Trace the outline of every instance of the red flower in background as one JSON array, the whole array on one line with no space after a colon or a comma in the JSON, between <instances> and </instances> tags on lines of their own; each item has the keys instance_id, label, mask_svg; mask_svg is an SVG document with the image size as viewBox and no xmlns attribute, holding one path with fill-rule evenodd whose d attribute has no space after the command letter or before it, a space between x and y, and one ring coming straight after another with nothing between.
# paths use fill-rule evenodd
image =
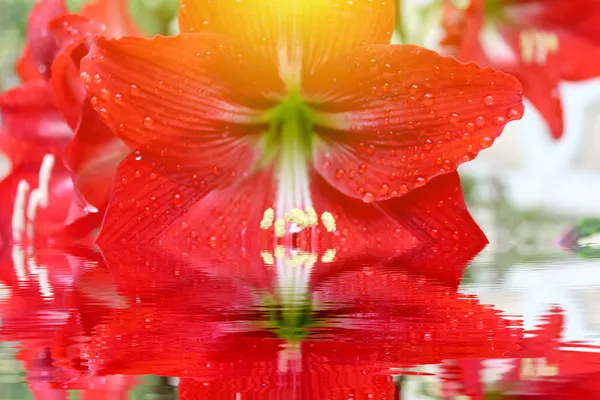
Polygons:
<instances>
[{"instance_id":1,"label":"red flower in background","mask_svg":"<svg viewBox=\"0 0 600 400\"><path fill-rule=\"evenodd\" d=\"M10 159L11 167L9 175L0 183L3 193L12 195L2 197L0 247L12 237L17 240L32 240L35 232L35 240L59 240L63 234L82 236L98 225L102 215L88 215L106 205L114 169L124 155L110 140L115 138L107 127L102 124L91 108L79 79L79 62L87 52L90 37L100 33L111 36L137 33L125 13L124 0L102 0L85 6L79 15L69 14L64 0L41 0L34 6L29 19L26 47L16 69L24 84L18 87L0 94L0 110L2 114L2 125L0 129L0 150ZM74 196L71 172L63 166L63 151L73 136L76 131L75 139L67 147L66 163L75 174L81 198ZM99 155L88 148L99 144L109 146L112 153ZM89 174L92 167L96 169L93 177ZM39 187L30 194L28 188ZM95 184L89 182L94 177Z\"/></svg>"},{"instance_id":2,"label":"red flower in background","mask_svg":"<svg viewBox=\"0 0 600 400\"><path fill-rule=\"evenodd\" d=\"M597 77L600 73L600 3L595 0L472 0L466 8L456 7L451 0L445 3L443 24L446 30L446 37L442 42L459 60L476 62L483 66L489 65L515 75L523 85L524 94L538 110L547 123L553 137L557 139L563 135L563 121L561 101L557 85L562 81L579 81Z\"/></svg>"},{"instance_id":3,"label":"red flower in background","mask_svg":"<svg viewBox=\"0 0 600 400\"><path fill-rule=\"evenodd\" d=\"M519 351L508 354L511 359L499 382L493 385L494 392L501 398L512 399L533 399L595 398L600 390L600 385L597 379L600 375L600 347L580 342L568 342L561 339L564 325L564 314L562 309L555 307L542 317L543 323L530 332L531 336L525 338ZM447 393L454 396L467 395L475 399L483 399L487 388L483 381L484 359L470 360L466 359L446 362L442 376Z\"/></svg>"},{"instance_id":4,"label":"red flower in background","mask_svg":"<svg viewBox=\"0 0 600 400\"><path fill-rule=\"evenodd\" d=\"M310 243L324 230L333 231L335 219L339 234L363 224L365 233L382 241L391 240L400 228L393 218L395 212L403 213L403 196L441 175L452 173L461 164L474 158L481 149L489 147L508 121L522 117L520 83L502 72L462 64L416 46L388 46L394 24L394 2L357 1L342 3L335 1L183 1L180 10L180 34L174 37L98 39L82 63L83 77L94 108L134 152L118 167L115 187L99 240L101 244L149 241L214 246L221 242L244 240L247 227L261 224L277 237L298 234ZM320 226L317 215L325 212L327 222Z\"/></svg>"},{"instance_id":5,"label":"red flower in background","mask_svg":"<svg viewBox=\"0 0 600 400\"><path fill-rule=\"evenodd\" d=\"M78 249L71 254L49 249L25 250L18 245L14 245L11 252L3 251L0 255L0 280L4 295L0 303L0 314L3 322L0 331L0 340L16 343L17 352L16 356L26 371L26 380L35 399L46 400L65 400L70 398L68 390L80 389L81 399L126 399L137 378L118 376L95 377L91 375L83 360L79 359L81 343L99 321L126 305L124 299L117 294L107 269L100 255L91 251Z\"/></svg>"}]
</instances>

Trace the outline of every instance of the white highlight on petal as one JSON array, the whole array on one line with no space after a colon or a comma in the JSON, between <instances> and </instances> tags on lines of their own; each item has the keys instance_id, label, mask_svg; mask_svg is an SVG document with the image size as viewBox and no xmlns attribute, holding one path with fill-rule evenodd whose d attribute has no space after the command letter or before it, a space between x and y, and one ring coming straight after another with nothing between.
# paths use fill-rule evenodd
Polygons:
<instances>
[{"instance_id":1,"label":"white highlight on petal","mask_svg":"<svg viewBox=\"0 0 600 400\"><path fill-rule=\"evenodd\" d=\"M21 240L25 226L26 219L25 218L25 210L27 194L29 192L30 188L29 184L24 180L21 180L18 185L17 192L15 199L13 208L12 223L12 230L13 240L17 241Z\"/></svg>"}]
</instances>

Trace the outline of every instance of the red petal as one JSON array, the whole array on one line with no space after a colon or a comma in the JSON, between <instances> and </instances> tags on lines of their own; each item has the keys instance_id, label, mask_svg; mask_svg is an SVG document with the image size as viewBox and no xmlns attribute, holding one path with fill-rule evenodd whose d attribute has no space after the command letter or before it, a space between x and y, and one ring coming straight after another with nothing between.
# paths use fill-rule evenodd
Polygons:
<instances>
[{"instance_id":1,"label":"red petal","mask_svg":"<svg viewBox=\"0 0 600 400\"><path fill-rule=\"evenodd\" d=\"M204 380L196 380L188 378L182 379L178 387L180 400L224 400L233 398L238 393L242 393L250 398L312 400L339 399L364 399L383 400L396 398L396 388L392 377L388 375L368 373L350 365L346 366L325 367L320 364L319 359L310 359L305 367L315 369L301 373L294 377L297 381L292 387L291 382L286 382L286 374L276 372L276 361L272 359L272 365L264 366L261 372L257 369L253 374L226 379L221 379L208 383Z\"/></svg>"},{"instance_id":2,"label":"red petal","mask_svg":"<svg viewBox=\"0 0 600 400\"><path fill-rule=\"evenodd\" d=\"M226 257L241 271L252 270L261 250L272 251L276 244L272 232L259 229L264 210L274 205L275 191L273 177L269 170L235 182L230 187L212 190L190 185L183 185L163 174L140 152L125 159L117 170L112 196L98 241L103 248L124 244L147 243L157 244L174 254L199 253L208 261ZM324 251L329 248L336 248L338 260L357 259L372 263L378 261L398 265L393 260L399 260L407 266L424 275L437 275L449 286L457 286L465 263L485 245L486 239L470 216L465 206L457 173L452 173L433 179L429 185L404 197L375 204L366 204L358 200L344 196L315 174L311 187L313 202L319 212L330 211L336 219L337 231L334 235L318 230L314 239L319 246L314 251ZM233 257L241 247L250 253L247 259ZM337 263L327 269L327 274L335 273ZM417 256L424 263L416 265L414 260ZM365 254L365 249L377 249Z\"/></svg>"},{"instance_id":3,"label":"red petal","mask_svg":"<svg viewBox=\"0 0 600 400\"><path fill-rule=\"evenodd\" d=\"M92 103L108 125L134 149L140 147L163 170L187 184L197 183L197 176L204 176L208 186L231 182L234 175L241 175L247 172L258 155L258 137L267 130L260 113L274 104L273 96L282 92L283 86L273 66L262 59L241 50L227 38L210 34L157 37L150 40L138 38L125 38L110 41L100 38L82 63L87 88Z\"/></svg>"},{"instance_id":4,"label":"red petal","mask_svg":"<svg viewBox=\"0 0 600 400\"><path fill-rule=\"evenodd\" d=\"M365 44L389 44L394 27L394 1L355 0L346 2L334 0L248 0L244 1L230 0L215 1L207 0L183 0L180 7L179 22L181 32L214 32L243 40L246 46L274 60L281 60L282 49L288 49L290 58L302 58L305 72L310 73L316 65L346 51Z\"/></svg>"},{"instance_id":5,"label":"red petal","mask_svg":"<svg viewBox=\"0 0 600 400\"><path fill-rule=\"evenodd\" d=\"M483 26L486 20L485 11L485 4L484 0L471 0L470 5L465 9L461 8L450 2L444 4L444 11L442 24L445 31L446 36L441 43L448 55L453 55L459 60L465 62L473 61L482 66L486 66L490 63L481 46L480 38L483 33Z\"/></svg>"},{"instance_id":6,"label":"red petal","mask_svg":"<svg viewBox=\"0 0 600 400\"><path fill-rule=\"evenodd\" d=\"M320 105L315 106L324 113L321 124L314 129L323 141L314 158L314 166L333 186L347 195L360 198L367 202L401 196L414 189L422 186L433 177L455 170L461 164L474 158L483 149L491 146L509 121L521 118L523 111L521 85L514 77L488 68L481 68L473 64L462 64L449 57L440 57L437 53L414 46L373 46L359 49L329 63L304 82L303 90L307 97Z\"/></svg>"},{"instance_id":7,"label":"red petal","mask_svg":"<svg viewBox=\"0 0 600 400\"><path fill-rule=\"evenodd\" d=\"M101 120L99 116L93 109L87 100L84 106L81 122L72 141L68 145L65 151L65 161L68 168L73 172L76 189L84 202L83 207L87 204L91 205L102 214L108 203L110 192L116 169L120 162L130 153L129 149L122 140L115 135Z\"/></svg>"},{"instance_id":8,"label":"red petal","mask_svg":"<svg viewBox=\"0 0 600 400\"><path fill-rule=\"evenodd\" d=\"M72 14L67 14L54 19L49 24L49 30L57 42L60 50L52 64L51 82L54 97L58 107L62 112L72 129L76 129L81 115L82 104L86 94L79 76L80 61L87 53L87 47L85 42L93 36L101 34L105 31L104 25L88 18Z\"/></svg>"},{"instance_id":9,"label":"red petal","mask_svg":"<svg viewBox=\"0 0 600 400\"><path fill-rule=\"evenodd\" d=\"M553 71L544 66L529 64L522 64L515 68L515 75L519 78L523 85L525 96L539 112L547 124L551 134L554 139L561 139L564 129L562 104L558 87L560 79Z\"/></svg>"},{"instance_id":10,"label":"red petal","mask_svg":"<svg viewBox=\"0 0 600 400\"><path fill-rule=\"evenodd\" d=\"M32 81L0 94L0 110L2 114L2 128L4 139L12 141L14 145L22 144L23 148L38 146L39 148L31 148L35 150L51 152L54 151L44 149L61 147L65 145L67 140L72 136L72 132L63 120L52 99L52 91L45 81ZM19 155L11 153L14 162ZM27 153L21 154L27 158Z\"/></svg>"},{"instance_id":11,"label":"red petal","mask_svg":"<svg viewBox=\"0 0 600 400\"><path fill-rule=\"evenodd\" d=\"M315 208L323 210L330 210L339 222L338 227L339 241L333 241L341 256L350 249L354 250L352 257L366 255L359 250L376 249L381 258L389 257L386 262L391 268L403 270L415 275L423 275L452 287L457 287L461 280L467 263L488 244L486 237L472 218L465 204L458 173L454 172L434 178L429 184L402 197L372 204L368 204L340 195L321 178L315 178L313 193L317 194L315 201ZM321 272L316 270L316 281ZM366 262L373 263L377 257Z\"/></svg>"},{"instance_id":12,"label":"red petal","mask_svg":"<svg viewBox=\"0 0 600 400\"><path fill-rule=\"evenodd\" d=\"M211 243L216 246L224 236L227 242L234 241L238 243L244 240L244 233L248 227L259 227L263 212L274 203L273 177L268 173L255 174L251 178L239 179L229 176L230 185L220 189L201 184L208 179L201 175L195 184L185 185L160 172L144 152L138 151L127 157L118 167L109 207L97 242L106 245L125 242L140 243L168 241L174 243L172 248L179 247L188 249ZM256 236L250 235L250 240L257 240ZM259 186L259 191L253 190Z\"/></svg>"},{"instance_id":13,"label":"red petal","mask_svg":"<svg viewBox=\"0 0 600 400\"><path fill-rule=\"evenodd\" d=\"M68 13L68 9L64 0L39 0L34 6L29 16L27 31L27 46L23 58L23 65L19 64L18 71L24 74L24 78L30 76L32 70L36 69L42 77L46 79L50 77L50 67L58 50L57 44L48 29L48 25L51 20L56 17Z\"/></svg>"},{"instance_id":14,"label":"red petal","mask_svg":"<svg viewBox=\"0 0 600 400\"><path fill-rule=\"evenodd\" d=\"M107 29L104 36L108 38L116 38L124 36L142 36L140 31L131 18L128 6L130 1L126 0L96 0L86 4L81 9L79 14L85 17L104 23Z\"/></svg>"},{"instance_id":15,"label":"red petal","mask_svg":"<svg viewBox=\"0 0 600 400\"><path fill-rule=\"evenodd\" d=\"M45 80L44 75L39 72L37 64L34 60L31 51L26 44L24 48L22 54L17 61L15 67L15 71L20 78L23 82L27 82L37 80Z\"/></svg>"}]
</instances>

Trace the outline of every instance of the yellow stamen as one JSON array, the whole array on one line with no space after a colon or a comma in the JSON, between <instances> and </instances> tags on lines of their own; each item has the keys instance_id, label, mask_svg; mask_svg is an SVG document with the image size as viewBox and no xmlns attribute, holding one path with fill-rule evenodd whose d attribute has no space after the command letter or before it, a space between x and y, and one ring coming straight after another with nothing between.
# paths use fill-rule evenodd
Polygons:
<instances>
[{"instance_id":1,"label":"yellow stamen","mask_svg":"<svg viewBox=\"0 0 600 400\"><path fill-rule=\"evenodd\" d=\"M272 226L274 219L274 211L271 207L264 211L263 219L261 220L260 227L263 229L268 229Z\"/></svg>"},{"instance_id":2,"label":"yellow stamen","mask_svg":"<svg viewBox=\"0 0 600 400\"><path fill-rule=\"evenodd\" d=\"M261 254L261 256L263 260L266 265L273 265L274 263L274 259L272 255L267 251L262 251Z\"/></svg>"},{"instance_id":3,"label":"yellow stamen","mask_svg":"<svg viewBox=\"0 0 600 400\"><path fill-rule=\"evenodd\" d=\"M318 217L316 212L314 208L313 207L309 207L305 210L308 221L308 226L317 226L318 222Z\"/></svg>"},{"instance_id":4,"label":"yellow stamen","mask_svg":"<svg viewBox=\"0 0 600 400\"><path fill-rule=\"evenodd\" d=\"M288 212L284 214L284 219L289 223L294 223L300 227L303 228L309 225L309 219L307 215L301 209L295 208Z\"/></svg>"},{"instance_id":5,"label":"yellow stamen","mask_svg":"<svg viewBox=\"0 0 600 400\"><path fill-rule=\"evenodd\" d=\"M335 259L336 251L335 249L328 249L323 255L321 259L322 262L325 263L329 263L333 261Z\"/></svg>"},{"instance_id":6,"label":"yellow stamen","mask_svg":"<svg viewBox=\"0 0 600 400\"><path fill-rule=\"evenodd\" d=\"M318 260L318 258L316 254L312 253L306 253L305 257L305 261L304 264L306 268L311 268L315 265Z\"/></svg>"},{"instance_id":7,"label":"yellow stamen","mask_svg":"<svg viewBox=\"0 0 600 400\"><path fill-rule=\"evenodd\" d=\"M330 212L324 212L321 216L321 220L323 224L328 232L332 232L336 231L336 225L335 220L333 216Z\"/></svg>"},{"instance_id":8,"label":"yellow stamen","mask_svg":"<svg viewBox=\"0 0 600 400\"><path fill-rule=\"evenodd\" d=\"M280 238L285 236L286 231L285 227L285 223L284 219L279 218L275 221L274 228L276 236Z\"/></svg>"}]
</instances>

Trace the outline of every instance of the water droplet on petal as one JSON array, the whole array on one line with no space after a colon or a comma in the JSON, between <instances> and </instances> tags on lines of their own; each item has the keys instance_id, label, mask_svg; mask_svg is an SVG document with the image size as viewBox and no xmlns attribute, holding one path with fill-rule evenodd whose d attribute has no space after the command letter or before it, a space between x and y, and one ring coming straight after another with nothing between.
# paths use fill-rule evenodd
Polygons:
<instances>
[{"instance_id":1,"label":"water droplet on petal","mask_svg":"<svg viewBox=\"0 0 600 400\"><path fill-rule=\"evenodd\" d=\"M181 193L177 192L173 194L173 204L178 208L182 207L184 204L184 199Z\"/></svg>"},{"instance_id":2,"label":"water droplet on petal","mask_svg":"<svg viewBox=\"0 0 600 400\"><path fill-rule=\"evenodd\" d=\"M493 139L490 137L483 137L480 142L481 147L484 148L489 148L493 143Z\"/></svg>"},{"instance_id":3,"label":"water droplet on petal","mask_svg":"<svg viewBox=\"0 0 600 400\"><path fill-rule=\"evenodd\" d=\"M494 118L494 123L499 126L504 125L506 123L506 119L504 117L500 116Z\"/></svg>"},{"instance_id":4,"label":"water droplet on petal","mask_svg":"<svg viewBox=\"0 0 600 400\"><path fill-rule=\"evenodd\" d=\"M449 121L454 124L457 124L459 121L459 117L457 113L452 113L451 115L450 113Z\"/></svg>"},{"instance_id":5,"label":"water droplet on petal","mask_svg":"<svg viewBox=\"0 0 600 400\"><path fill-rule=\"evenodd\" d=\"M484 104L487 106L492 106L494 104L494 100L493 96L489 95L484 97Z\"/></svg>"},{"instance_id":6,"label":"water droplet on petal","mask_svg":"<svg viewBox=\"0 0 600 400\"><path fill-rule=\"evenodd\" d=\"M522 111L514 108L509 108L508 111L508 117L512 119L517 119L522 117Z\"/></svg>"},{"instance_id":7,"label":"water droplet on petal","mask_svg":"<svg viewBox=\"0 0 600 400\"><path fill-rule=\"evenodd\" d=\"M390 186L384 183L384 184L381 185L380 190L380 194L383 195L387 195L389 193L390 187Z\"/></svg>"},{"instance_id":8,"label":"water droplet on petal","mask_svg":"<svg viewBox=\"0 0 600 400\"><path fill-rule=\"evenodd\" d=\"M424 99L423 103L425 106L429 106L433 104L433 98L431 94L428 93L424 95Z\"/></svg>"},{"instance_id":9,"label":"water droplet on petal","mask_svg":"<svg viewBox=\"0 0 600 400\"><path fill-rule=\"evenodd\" d=\"M415 187L420 187L424 186L427 182L426 178L422 177L417 177L414 182Z\"/></svg>"},{"instance_id":10,"label":"water droplet on petal","mask_svg":"<svg viewBox=\"0 0 600 400\"><path fill-rule=\"evenodd\" d=\"M138 97L140 94L140 90L137 85L133 84L131 84L130 87L130 94L135 97Z\"/></svg>"},{"instance_id":11,"label":"water droplet on petal","mask_svg":"<svg viewBox=\"0 0 600 400\"><path fill-rule=\"evenodd\" d=\"M105 119L105 120L110 118L110 114L108 110L107 109L103 107L98 110L98 112L101 117L101 118Z\"/></svg>"},{"instance_id":12,"label":"water droplet on petal","mask_svg":"<svg viewBox=\"0 0 600 400\"><path fill-rule=\"evenodd\" d=\"M362 198L362 201L366 203L372 203L374 200L375 202L375 196L370 192L365 192Z\"/></svg>"},{"instance_id":13,"label":"water droplet on petal","mask_svg":"<svg viewBox=\"0 0 600 400\"><path fill-rule=\"evenodd\" d=\"M153 130L155 126L155 124L152 118L148 116L144 118L143 125L146 128L150 130Z\"/></svg>"},{"instance_id":14,"label":"water droplet on petal","mask_svg":"<svg viewBox=\"0 0 600 400\"><path fill-rule=\"evenodd\" d=\"M338 180L343 179L345 175L345 170L341 168L340 168L336 170L335 178Z\"/></svg>"},{"instance_id":15,"label":"water droplet on petal","mask_svg":"<svg viewBox=\"0 0 600 400\"><path fill-rule=\"evenodd\" d=\"M114 96L114 102L119 105L124 105L124 102L122 94L118 93L117 92Z\"/></svg>"}]
</instances>

